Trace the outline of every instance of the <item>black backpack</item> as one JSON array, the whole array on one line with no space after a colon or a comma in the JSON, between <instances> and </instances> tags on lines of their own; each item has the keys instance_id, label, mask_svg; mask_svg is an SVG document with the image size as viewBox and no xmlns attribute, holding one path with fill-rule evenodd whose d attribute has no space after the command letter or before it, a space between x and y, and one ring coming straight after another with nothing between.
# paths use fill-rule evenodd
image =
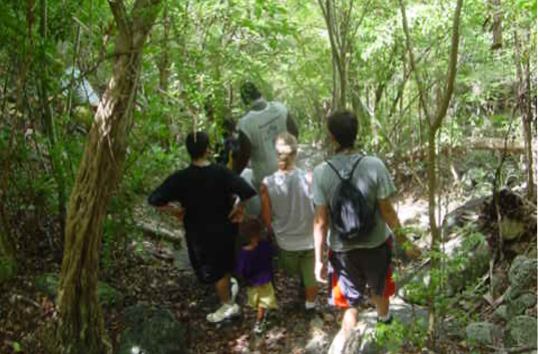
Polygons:
<instances>
[{"instance_id":1,"label":"black backpack","mask_svg":"<svg viewBox=\"0 0 538 354\"><path fill-rule=\"evenodd\" d=\"M354 164L347 178L343 178L329 161L327 163L340 179L340 183L337 187L330 208L330 215L333 229L337 231L343 241L355 241L367 234L375 227L375 216L374 211L368 204L366 198L356 185L351 182L354 171L364 156L360 156Z\"/></svg>"}]
</instances>

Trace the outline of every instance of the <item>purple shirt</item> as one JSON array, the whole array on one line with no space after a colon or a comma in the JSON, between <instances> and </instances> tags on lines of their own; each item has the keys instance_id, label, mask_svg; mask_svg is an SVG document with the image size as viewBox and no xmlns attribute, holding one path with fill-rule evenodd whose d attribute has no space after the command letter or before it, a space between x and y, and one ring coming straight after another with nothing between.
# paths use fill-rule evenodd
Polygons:
<instances>
[{"instance_id":1,"label":"purple shirt","mask_svg":"<svg viewBox=\"0 0 538 354\"><path fill-rule=\"evenodd\" d=\"M272 256L274 253L274 247L267 241L260 241L258 245L254 249L250 250L242 249L239 255L236 269L236 273L244 278L248 286L259 286L271 281L273 276L272 263Z\"/></svg>"}]
</instances>

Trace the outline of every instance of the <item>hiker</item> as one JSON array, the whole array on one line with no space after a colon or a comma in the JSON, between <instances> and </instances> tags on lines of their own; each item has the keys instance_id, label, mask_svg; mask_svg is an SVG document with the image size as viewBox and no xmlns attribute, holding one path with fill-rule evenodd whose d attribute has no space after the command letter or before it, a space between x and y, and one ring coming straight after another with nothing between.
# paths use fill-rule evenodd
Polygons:
<instances>
[{"instance_id":1,"label":"hiker","mask_svg":"<svg viewBox=\"0 0 538 354\"><path fill-rule=\"evenodd\" d=\"M315 261L313 232L314 210L310 185L311 177L304 171L295 166L297 154L297 139L292 135L286 132L278 136L275 144L278 160L278 171L263 180L260 194L262 206L261 216L270 233L274 234L278 245L278 263L285 271L288 276L300 274L305 293L305 311L314 313L316 305L315 301L318 291L318 287L314 272Z\"/></svg>"},{"instance_id":2,"label":"hiker","mask_svg":"<svg viewBox=\"0 0 538 354\"><path fill-rule=\"evenodd\" d=\"M372 156L363 156L354 149L358 122L355 115L348 111L339 111L329 116L327 123L335 155L315 168L313 176L313 192L315 208L314 234L315 240L315 272L317 280L325 282L324 250L328 233L328 267L329 303L343 310L342 328L334 341L331 353L340 353L351 331L357 325L358 313L357 306L367 300L366 286L370 288L370 300L375 304L378 315L378 322L389 323L393 320L389 310L389 297L395 293L395 286L392 277L391 260L392 232L403 246L408 240L402 232L400 223L391 200L396 190L389 173L381 160ZM346 197L336 194L342 178L348 178L352 186L364 197L365 204L363 212L367 215L370 210L371 219L362 221L370 224L370 230L351 239L345 240L342 232L337 231L337 226L342 230L341 224L336 225L336 220L348 222L355 220L340 217L331 213L339 207L334 203ZM409 257L413 258L421 254L417 248L412 247L405 250Z\"/></svg>"},{"instance_id":3,"label":"hiker","mask_svg":"<svg viewBox=\"0 0 538 354\"><path fill-rule=\"evenodd\" d=\"M219 146L218 150L218 154L216 158L216 162L223 165L229 167L227 168L232 169L232 165L233 157L238 149L238 136L236 128L236 124L234 120L230 118L231 119L224 119L222 125L222 137Z\"/></svg>"},{"instance_id":4,"label":"hiker","mask_svg":"<svg viewBox=\"0 0 538 354\"><path fill-rule=\"evenodd\" d=\"M287 108L281 103L277 102L267 102L254 84L250 82L245 82L240 89L241 98L245 105L249 106L248 112L240 119L238 124L240 151L233 160L233 170L239 175L247 165L250 158L251 166L253 173L253 181L255 188L259 191L261 181L267 176L275 172L278 168L277 158L274 143L278 134L287 131L298 137L298 129L294 120L289 116Z\"/></svg>"},{"instance_id":5,"label":"hiker","mask_svg":"<svg viewBox=\"0 0 538 354\"><path fill-rule=\"evenodd\" d=\"M237 233L237 223L241 221L245 208L245 201L254 196L257 192L241 178L227 168L207 161L210 154L208 134L202 132L188 134L186 141L187 150L191 158L191 164L187 168L173 173L149 196L148 203L164 211L177 210L169 203L178 202L184 210L184 224L189 257L192 266L199 281L205 284L214 284L216 293L221 305L217 311L207 315L207 321L216 323L239 315L240 309L234 299L236 291L230 297L230 282L235 260L235 237ZM234 196L240 197L234 207Z\"/></svg>"},{"instance_id":6,"label":"hiker","mask_svg":"<svg viewBox=\"0 0 538 354\"><path fill-rule=\"evenodd\" d=\"M249 306L257 310L256 321L253 330L256 334L262 334L265 330L268 314L268 310L278 308L272 283L273 278L272 259L274 251L272 244L269 241L261 239L262 225L259 219L255 218L249 218L240 223L240 233L244 238L248 240L248 244L242 248L239 254L236 270L236 274L242 278L247 283L247 294Z\"/></svg>"}]
</instances>

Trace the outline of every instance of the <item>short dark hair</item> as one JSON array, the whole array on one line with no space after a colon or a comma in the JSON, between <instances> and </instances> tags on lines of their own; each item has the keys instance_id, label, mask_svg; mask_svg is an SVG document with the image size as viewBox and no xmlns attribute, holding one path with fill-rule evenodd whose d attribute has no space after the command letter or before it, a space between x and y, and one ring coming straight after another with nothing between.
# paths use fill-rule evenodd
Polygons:
<instances>
[{"instance_id":1,"label":"short dark hair","mask_svg":"<svg viewBox=\"0 0 538 354\"><path fill-rule=\"evenodd\" d=\"M209 146L209 136L204 132L200 131L196 133L195 137L195 133L191 133L187 136L186 141L186 147L191 159L195 159L199 158L203 156L207 150Z\"/></svg>"},{"instance_id":2,"label":"short dark hair","mask_svg":"<svg viewBox=\"0 0 538 354\"><path fill-rule=\"evenodd\" d=\"M262 97L260 92L255 85L251 82L246 82L241 85L240 89L240 93L242 100L244 104L248 104Z\"/></svg>"},{"instance_id":3,"label":"short dark hair","mask_svg":"<svg viewBox=\"0 0 538 354\"><path fill-rule=\"evenodd\" d=\"M248 240L252 239L252 238L261 236L261 235L263 228L261 222L258 218L252 217L248 217L243 220L239 226L239 233Z\"/></svg>"},{"instance_id":4,"label":"short dark hair","mask_svg":"<svg viewBox=\"0 0 538 354\"><path fill-rule=\"evenodd\" d=\"M343 111L338 111L332 114L328 118L328 129L331 134L339 144L341 148L349 148L353 147L357 136L358 126L358 121L356 115L350 111L345 110Z\"/></svg>"}]
</instances>

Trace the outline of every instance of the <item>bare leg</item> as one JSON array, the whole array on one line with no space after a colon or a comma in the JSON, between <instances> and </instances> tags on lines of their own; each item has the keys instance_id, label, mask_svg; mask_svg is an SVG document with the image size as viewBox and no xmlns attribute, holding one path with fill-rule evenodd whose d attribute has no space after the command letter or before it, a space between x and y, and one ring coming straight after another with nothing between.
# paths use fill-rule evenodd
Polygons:
<instances>
[{"instance_id":1,"label":"bare leg","mask_svg":"<svg viewBox=\"0 0 538 354\"><path fill-rule=\"evenodd\" d=\"M377 312L379 317L386 317L389 311L389 298L387 297L379 296L375 294L372 294L372 301L376 306Z\"/></svg>"},{"instance_id":2,"label":"bare leg","mask_svg":"<svg viewBox=\"0 0 538 354\"><path fill-rule=\"evenodd\" d=\"M310 287L305 287L305 295L306 301L310 302L314 302L318 293L318 287L316 286L308 286Z\"/></svg>"},{"instance_id":3,"label":"bare leg","mask_svg":"<svg viewBox=\"0 0 538 354\"><path fill-rule=\"evenodd\" d=\"M225 276L218 280L215 284L215 290L221 304L224 304L229 303L230 299L230 280L231 276L230 274L226 274Z\"/></svg>"},{"instance_id":4,"label":"bare leg","mask_svg":"<svg viewBox=\"0 0 538 354\"><path fill-rule=\"evenodd\" d=\"M257 322L262 322L262 321L264 318L265 313L265 309L263 307L259 306L258 305L257 318Z\"/></svg>"},{"instance_id":5,"label":"bare leg","mask_svg":"<svg viewBox=\"0 0 538 354\"><path fill-rule=\"evenodd\" d=\"M355 327L357 325L358 313L358 309L352 307L347 309L346 309L343 315L342 324L342 331L344 335L345 340L347 340L351 332Z\"/></svg>"}]
</instances>

